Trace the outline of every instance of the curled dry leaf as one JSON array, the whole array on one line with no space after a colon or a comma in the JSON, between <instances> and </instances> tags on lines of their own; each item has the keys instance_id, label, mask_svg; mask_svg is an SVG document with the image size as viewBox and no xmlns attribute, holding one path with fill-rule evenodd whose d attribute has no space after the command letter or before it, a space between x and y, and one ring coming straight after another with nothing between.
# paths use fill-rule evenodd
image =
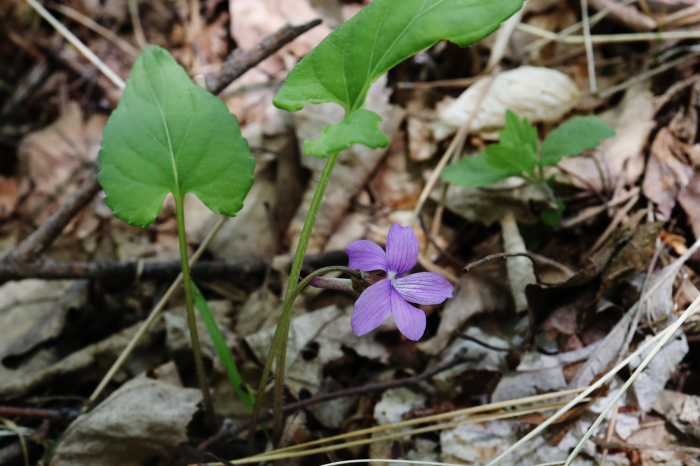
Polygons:
<instances>
[{"instance_id":1,"label":"curled dry leaf","mask_svg":"<svg viewBox=\"0 0 700 466\"><path fill-rule=\"evenodd\" d=\"M688 343L684 334L679 333L677 337L668 342L638 377L634 382L632 386L632 393L640 410L646 413L651 410L654 403L664 389L671 377L676 371L678 366L689 351ZM654 347L652 347L630 363L630 369L633 370L637 368ZM647 340L653 337L647 336Z\"/></svg>"},{"instance_id":2,"label":"curled dry leaf","mask_svg":"<svg viewBox=\"0 0 700 466\"><path fill-rule=\"evenodd\" d=\"M580 94L575 84L566 74L548 68L523 66L516 69L498 74L490 88L488 79L483 79L473 85L455 100L449 103L444 100L438 111L438 120L433 126L435 138L441 140L456 132L467 120L480 100L483 93L487 92L471 125L471 132L491 131L504 127L506 110L510 109L522 118L527 117L532 123L545 122L558 122L572 109L577 105L580 99Z\"/></svg>"},{"instance_id":3,"label":"curled dry leaf","mask_svg":"<svg viewBox=\"0 0 700 466\"><path fill-rule=\"evenodd\" d=\"M667 128L662 128L657 135L652 144L644 178L643 187L644 195L657 206L657 218L664 221L668 221L677 199L689 184L693 175L693 169L682 160L682 151L681 144L673 133Z\"/></svg>"},{"instance_id":4,"label":"curled dry leaf","mask_svg":"<svg viewBox=\"0 0 700 466\"><path fill-rule=\"evenodd\" d=\"M596 152L601 153L601 158L585 157L565 157L559 164L569 172L576 173L578 177L585 179L587 183L566 176L560 177L564 180L582 189L590 189L589 184L599 189L615 187L620 176L625 176L624 185L633 185L644 172L645 157L642 151L646 145L650 134L655 125L654 96L648 87L648 82L631 87L627 90L622 100L616 107L601 114L600 118L615 130L616 136L603 140Z\"/></svg>"},{"instance_id":5,"label":"curled dry leaf","mask_svg":"<svg viewBox=\"0 0 700 466\"><path fill-rule=\"evenodd\" d=\"M481 313L494 312L505 312L510 303L508 291L500 280L491 279L481 274L473 273L463 275L455 290L453 299L447 300L443 310L439 326L435 336L424 342L419 343L419 348L427 354L436 355L444 349L450 342L455 333L459 331L470 318Z\"/></svg>"},{"instance_id":6,"label":"curled dry leaf","mask_svg":"<svg viewBox=\"0 0 700 466\"><path fill-rule=\"evenodd\" d=\"M661 414L675 427L679 430L700 439L700 397L686 394L669 390L664 390L660 394L652 406L653 410Z\"/></svg>"},{"instance_id":7,"label":"curled dry leaf","mask_svg":"<svg viewBox=\"0 0 700 466\"><path fill-rule=\"evenodd\" d=\"M510 178L500 182L491 189L470 188L457 186L453 184L449 185L446 198L446 208L472 222L478 222L488 226L498 222L505 216L512 214L518 223L529 224L537 223L540 219L533 211L533 206L539 208L547 208L550 204L550 200L542 190L529 183L522 183L522 179ZM441 198L442 187L437 187L431 194L431 198L437 201Z\"/></svg>"},{"instance_id":8,"label":"curled dry leaf","mask_svg":"<svg viewBox=\"0 0 700 466\"><path fill-rule=\"evenodd\" d=\"M24 138L20 143L18 151L22 173L32 181L37 192L44 195L52 195L65 183L70 182L78 169L88 164L96 159L106 119L105 115L97 114L85 121L80 105L76 102L71 101L66 105L65 110L61 117L51 125Z\"/></svg>"},{"instance_id":9,"label":"curled dry leaf","mask_svg":"<svg viewBox=\"0 0 700 466\"><path fill-rule=\"evenodd\" d=\"M89 413L78 418L69 426L55 450L49 466L64 466L93 465L97 457L102 465L136 466L157 458L172 459L174 450L182 443L187 442L187 427L202 398L201 392L194 389L181 388L144 377L138 377L124 385Z\"/></svg>"}]
</instances>

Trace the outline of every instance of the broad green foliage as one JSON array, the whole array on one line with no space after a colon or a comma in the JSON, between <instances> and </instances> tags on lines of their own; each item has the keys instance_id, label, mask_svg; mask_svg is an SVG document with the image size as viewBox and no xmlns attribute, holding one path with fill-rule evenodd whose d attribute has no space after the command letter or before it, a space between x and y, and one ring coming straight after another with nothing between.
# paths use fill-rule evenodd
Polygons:
<instances>
[{"instance_id":1,"label":"broad green foliage","mask_svg":"<svg viewBox=\"0 0 700 466\"><path fill-rule=\"evenodd\" d=\"M444 181L458 185L477 188L489 185L511 176L519 176L551 193L551 180L544 179L543 167L554 165L564 157L578 155L585 149L592 149L598 146L601 140L615 135L614 130L596 117L575 117L551 131L538 150L537 129L525 118L521 119L513 112L508 110L505 118L506 126L499 134L499 143L487 146L485 150L476 156L463 158L456 163L445 168L441 175ZM553 208L542 212L541 217L547 225L557 225L565 206L559 199L553 199Z\"/></svg>"},{"instance_id":2,"label":"broad green foliage","mask_svg":"<svg viewBox=\"0 0 700 466\"><path fill-rule=\"evenodd\" d=\"M595 148L600 144L600 140L615 136L615 131L609 126L593 115L586 117L575 117L567 121L551 132L542 144L541 151L540 164L544 166L549 166L557 163L561 160L563 156L574 156L580 154L583 149L591 149Z\"/></svg>"},{"instance_id":3,"label":"broad green foliage","mask_svg":"<svg viewBox=\"0 0 700 466\"><path fill-rule=\"evenodd\" d=\"M327 37L293 69L273 101L277 107L291 111L298 111L308 103L336 102L346 109L346 119L354 112L362 108L371 84L394 66L418 52L431 46L441 40L449 40L461 46L467 46L491 33L506 19L521 8L523 0L375 0ZM328 140L342 132L325 132L324 138ZM326 140L321 147L344 146ZM366 144L373 141L351 141ZM364 118L363 124L374 123Z\"/></svg>"},{"instance_id":4,"label":"broad green foliage","mask_svg":"<svg viewBox=\"0 0 700 466\"><path fill-rule=\"evenodd\" d=\"M133 67L126 88L117 108L110 117L104 132L99 158L101 173L98 178L106 194L105 201L117 217L137 226L146 227L151 224L159 213L166 195L171 192L180 200L187 193L194 193L214 212L230 216L234 215L241 209L244 199L253 183L253 172L255 164L246 141L241 135L237 120L221 100L193 83L185 71L166 50L156 46L149 46L141 53Z\"/></svg>"},{"instance_id":5,"label":"broad green foliage","mask_svg":"<svg viewBox=\"0 0 700 466\"><path fill-rule=\"evenodd\" d=\"M330 153L339 152L348 148L355 143L362 143L371 148L386 147L390 139L378 128L382 118L373 112L363 109L359 109L351 114L337 125L325 127L318 140L306 140L304 146L304 150L306 154L321 158L325 157Z\"/></svg>"}]
</instances>

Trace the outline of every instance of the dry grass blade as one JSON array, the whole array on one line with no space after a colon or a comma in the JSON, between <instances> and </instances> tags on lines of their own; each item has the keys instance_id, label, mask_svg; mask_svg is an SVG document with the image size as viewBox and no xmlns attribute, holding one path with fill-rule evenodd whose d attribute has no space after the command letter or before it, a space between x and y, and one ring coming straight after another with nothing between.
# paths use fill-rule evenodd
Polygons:
<instances>
[{"instance_id":1,"label":"dry grass blade","mask_svg":"<svg viewBox=\"0 0 700 466\"><path fill-rule=\"evenodd\" d=\"M573 389L550 393L517 399L493 403L474 407L466 408L450 412L421 417L382 426L377 426L321 439L260 454L253 457L261 457L270 454L296 450L306 448L312 446L369 434L421 424L440 421L447 419L452 419L456 417L476 414L516 406L540 402L572 395L580 393L583 389Z\"/></svg>"},{"instance_id":2,"label":"dry grass blade","mask_svg":"<svg viewBox=\"0 0 700 466\"><path fill-rule=\"evenodd\" d=\"M29 457L26 441L20 427L9 419L0 419L5 426L9 429L15 432L18 437L20 444L23 456L25 466L29 466L30 462Z\"/></svg>"},{"instance_id":3,"label":"dry grass blade","mask_svg":"<svg viewBox=\"0 0 700 466\"><path fill-rule=\"evenodd\" d=\"M26 0L29 5L33 8L48 22L67 40L74 46L96 67L120 89L124 89L127 85L123 80L83 43L36 0Z\"/></svg>"},{"instance_id":4,"label":"dry grass blade","mask_svg":"<svg viewBox=\"0 0 700 466\"><path fill-rule=\"evenodd\" d=\"M409 464L429 466L462 466L452 463L448 463L424 461L387 459L359 459L357 460L347 460L324 464L323 466L337 466L347 464L353 464L371 462L369 461L380 463L380 462L389 463ZM542 463L533 466L555 466L564 464L563 460L558 462Z\"/></svg>"},{"instance_id":5,"label":"dry grass blade","mask_svg":"<svg viewBox=\"0 0 700 466\"><path fill-rule=\"evenodd\" d=\"M123 51L135 57L139 55L139 50L110 30L83 14L67 6L52 2L49 3L49 7L85 26L96 32L112 42Z\"/></svg>"},{"instance_id":6,"label":"dry grass blade","mask_svg":"<svg viewBox=\"0 0 700 466\"><path fill-rule=\"evenodd\" d=\"M528 414L537 413L545 410L554 409L564 404L566 402L559 402L499 413L471 417L463 420L433 425L408 431L402 431L382 436L347 442L313 449L298 451L271 452L228 462L231 464L247 464L259 462L299 457L328 452L351 447L365 445L377 442L438 431L445 429L451 429L461 425L477 423L503 419L508 419ZM224 466L223 463L211 463L210 466Z\"/></svg>"},{"instance_id":7,"label":"dry grass blade","mask_svg":"<svg viewBox=\"0 0 700 466\"><path fill-rule=\"evenodd\" d=\"M668 31L644 33L636 33L614 34L605 35L601 34L591 35L591 42L595 44L616 43L650 41L673 40L696 39L700 38L700 31L691 30L687 31ZM583 35L578 35L563 37L556 33L534 26L524 23L520 23L517 27L522 31L528 33L555 41L570 44L584 44L586 40Z\"/></svg>"}]
</instances>

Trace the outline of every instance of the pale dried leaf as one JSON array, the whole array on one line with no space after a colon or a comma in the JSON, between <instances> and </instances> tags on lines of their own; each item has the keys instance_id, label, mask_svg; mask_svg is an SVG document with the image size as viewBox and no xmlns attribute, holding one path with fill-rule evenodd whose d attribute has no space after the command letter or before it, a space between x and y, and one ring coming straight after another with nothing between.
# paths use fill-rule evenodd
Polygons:
<instances>
[{"instance_id":1,"label":"pale dried leaf","mask_svg":"<svg viewBox=\"0 0 700 466\"><path fill-rule=\"evenodd\" d=\"M106 116L97 113L85 123L80 105L76 102L71 101L66 106L64 114L53 124L24 138L18 148L18 155L22 171L34 184L35 190L44 195L54 194L64 183L69 183L77 170L96 159L100 146L103 128L106 122Z\"/></svg>"},{"instance_id":2,"label":"pale dried leaf","mask_svg":"<svg viewBox=\"0 0 700 466\"><path fill-rule=\"evenodd\" d=\"M651 147L643 184L644 195L657 205L657 219L664 221L669 220L679 194L683 192L693 176L693 169L678 158L682 155L680 144L675 135L667 128L662 128L657 135Z\"/></svg>"},{"instance_id":3,"label":"pale dried leaf","mask_svg":"<svg viewBox=\"0 0 700 466\"><path fill-rule=\"evenodd\" d=\"M504 127L506 110L510 109L521 117L527 117L532 123L545 122L558 122L579 103L580 93L571 79L563 73L548 68L523 66L516 69L498 74L490 88L486 89L489 84L488 79L484 79L473 85L457 99L449 103L443 102L438 111L438 121L432 126L436 139L441 140L457 131L469 117L480 100L483 93L487 93L471 125L471 132L477 132L495 130Z\"/></svg>"},{"instance_id":4,"label":"pale dried leaf","mask_svg":"<svg viewBox=\"0 0 700 466\"><path fill-rule=\"evenodd\" d=\"M68 427L56 449L49 465L56 466L94 465L97 458L101 465L136 466L154 458L172 458L173 450L181 444L188 441L187 427L202 398L201 391L193 389L179 388L169 384L143 377L139 377L127 383L89 413L78 418Z\"/></svg>"}]
</instances>

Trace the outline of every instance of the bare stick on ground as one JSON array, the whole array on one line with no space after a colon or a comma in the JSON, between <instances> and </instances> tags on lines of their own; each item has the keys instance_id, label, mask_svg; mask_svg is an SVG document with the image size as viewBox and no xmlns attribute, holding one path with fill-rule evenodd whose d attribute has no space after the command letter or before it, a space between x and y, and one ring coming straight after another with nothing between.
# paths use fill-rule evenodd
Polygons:
<instances>
[{"instance_id":1,"label":"bare stick on ground","mask_svg":"<svg viewBox=\"0 0 700 466\"><path fill-rule=\"evenodd\" d=\"M287 25L266 38L250 50L244 51L237 49L232 52L227 58L218 74L214 76L207 76L206 81L207 89L214 94L218 94L232 82L253 67L277 51L297 37L320 24L322 19L316 19L295 26Z\"/></svg>"}]
</instances>

